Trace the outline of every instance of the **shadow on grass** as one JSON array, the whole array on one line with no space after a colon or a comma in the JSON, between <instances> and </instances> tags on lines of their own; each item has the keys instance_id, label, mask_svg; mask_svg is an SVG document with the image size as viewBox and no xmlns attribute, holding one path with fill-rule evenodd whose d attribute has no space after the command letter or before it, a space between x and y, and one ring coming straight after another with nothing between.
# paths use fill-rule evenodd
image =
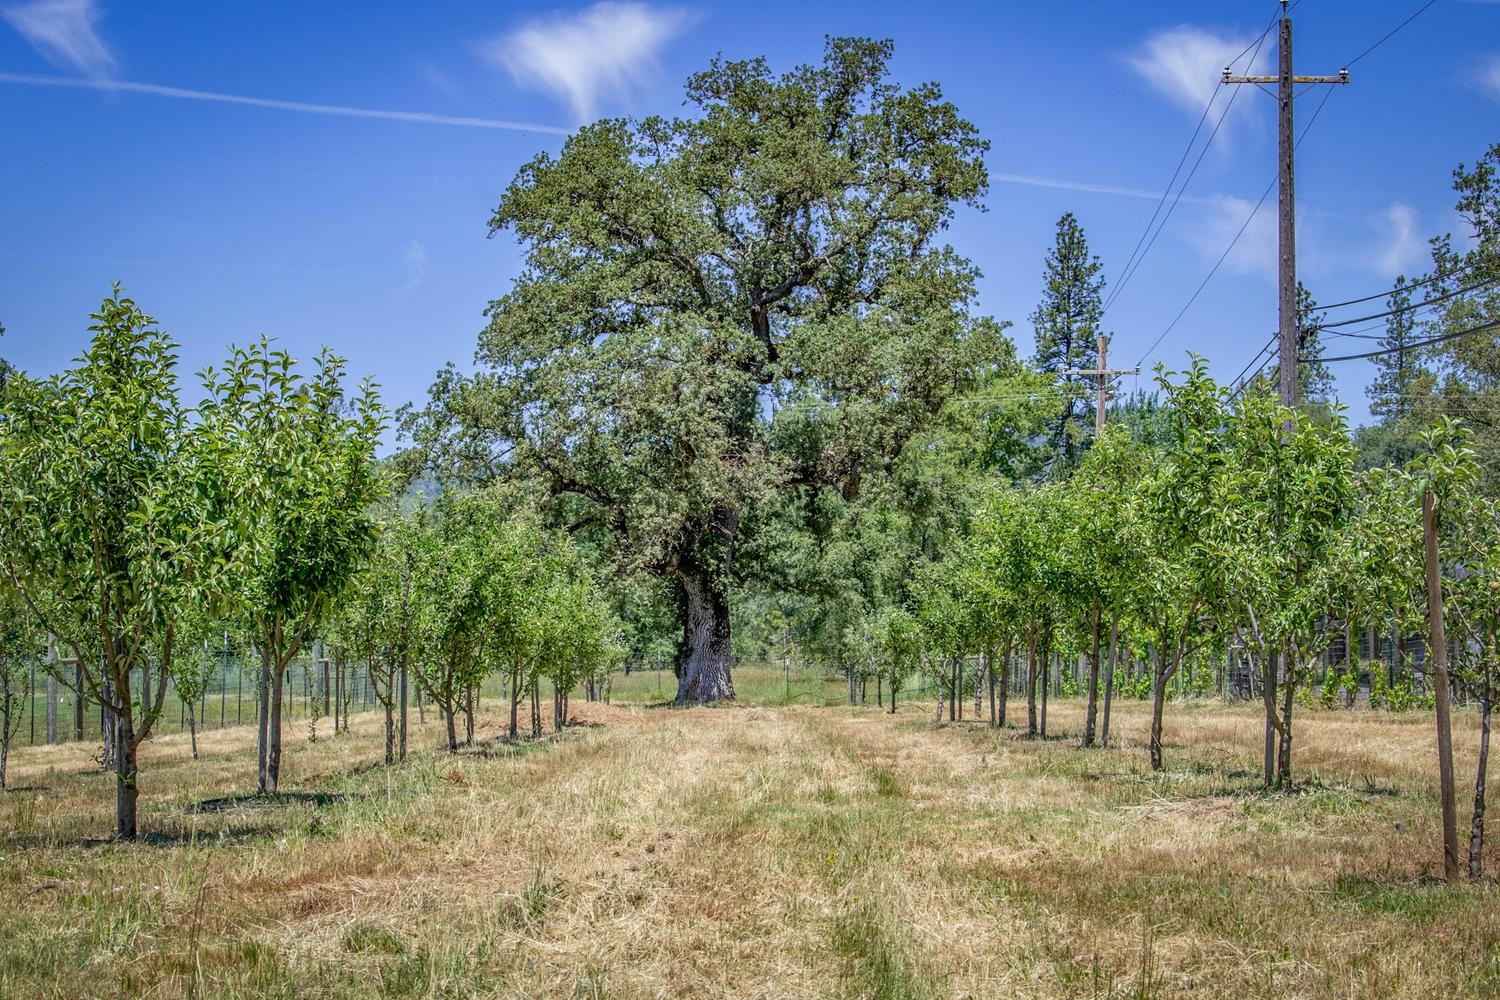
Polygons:
<instances>
[{"instance_id":1,"label":"shadow on grass","mask_svg":"<svg viewBox=\"0 0 1500 1000\"><path fill-rule=\"evenodd\" d=\"M274 832L263 826L248 824L236 824L212 831L146 831L139 833L134 840L124 840L114 837L86 837L75 839L44 836L10 837L0 841L7 848L17 850L38 850L68 847L86 850L96 850L111 847L138 845L153 848L172 848L190 846L216 846L242 844L266 838ZM61 887L55 884L43 883L32 891L39 891Z\"/></svg>"},{"instance_id":2,"label":"shadow on grass","mask_svg":"<svg viewBox=\"0 0 1500 1000\"><path fill-rule=\"evenodd\" d=\"M194 814L209 814L245 810L268 810L293 805L304 805L324 807L367 796L321 791L287 791L269 795L249 793L211 798L187 806L185 811Z\"/></svg>"}]
</instances>

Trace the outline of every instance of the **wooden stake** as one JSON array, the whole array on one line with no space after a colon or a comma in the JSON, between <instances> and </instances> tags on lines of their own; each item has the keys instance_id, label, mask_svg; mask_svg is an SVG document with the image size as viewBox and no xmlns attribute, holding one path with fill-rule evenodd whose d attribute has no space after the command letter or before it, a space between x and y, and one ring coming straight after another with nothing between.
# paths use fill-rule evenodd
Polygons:
<instances>
[{"instance_id":1,"label":"wooden stake","mask_svg":"<svg viewBox=\"0 0 1500 1000\"><path fill-rule=\"evenodd\" d=\"M1444 873L1448 883L1456 884L1460 881L1459 846L1451 732L1446 640L1434 497L1430 490L1423 493L1422 508L1428 619L1429 623L1429 648L1433 669L1443 836Z\"/></svg>"}]
</instances>

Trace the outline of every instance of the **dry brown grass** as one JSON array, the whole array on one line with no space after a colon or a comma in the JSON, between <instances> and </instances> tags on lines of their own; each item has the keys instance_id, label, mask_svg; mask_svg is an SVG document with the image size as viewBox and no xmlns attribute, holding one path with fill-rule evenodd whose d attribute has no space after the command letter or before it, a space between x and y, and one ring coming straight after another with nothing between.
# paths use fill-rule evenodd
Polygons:
<instances>
[{"instance_id":1,"label":"dry brown grass","mask_svg":"<svg viewBox=\"0 0 1500 1000\"><path fill-rule=\"evenodd\" d=\"M1258 720L1254 706L1172 706L1165 775L1145 769L1145 705L1122 702L1116 716L1125 747L1084 752L1072 738L1032 741L976 723L931 728L929 706L912 705L894 718L870 708L752 707L683 710L577 704L581 724L531 747L500 744L498 704L481 727L484 746L454 758L440 752L441 729L430 717L404 767L381 768L378 718L362 716L349 737L289 740L284 786L305 794L272 804L222 800L253 788L253 730L207 734L201 761L188 760L186 738L157 738L144 756L142 828L153 836L133 846L99 842L111 825L111 787L78 745L23 750L12 766L19 790L1 798L0 996L429 997L1458 997L1500 995L1500 887L1493 883L1450 890L1431 881L1437 866L1431 725L1420 716L1305 711L1295 733L1301 784L1295 794L1258 794ZM1053 733L1077 732L1081 706L1065 701L1052 705ZM1474 719L1460 718L1460 774L1472 774Z\"/></svg>"}]
</instances>

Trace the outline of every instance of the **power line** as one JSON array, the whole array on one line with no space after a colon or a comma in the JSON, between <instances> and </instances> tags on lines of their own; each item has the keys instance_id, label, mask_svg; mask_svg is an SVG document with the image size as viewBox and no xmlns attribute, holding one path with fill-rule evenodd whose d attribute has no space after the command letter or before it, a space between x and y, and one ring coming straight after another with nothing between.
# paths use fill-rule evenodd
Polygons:
<instances>
[{"instance_id":1,"label":"power line","mask_svg":"<svg viewBox=\"0 0 1500 1000\"><path fill-rule=\"evenodd\" d=\"M1254 381L1276 357L1276 352L1265 352L1265 357L1249 376L1240 381L1228 397L1228 401L1232 402ZM1273 345L1277 340L1273 338Z\"/></svg>"},{"instance_id":2,"label":"power line","mask_svg":"<svg viewBox=\"0 0 1500 1000\"><path fill-rule=\"evenodd\" d=\"M1438 273L1419 280L1408 282L1401 286L1357 298L1319 306L1320 310L1329 310L1389 297L1394 292L1400 290L1409 290L1425 286L1460 274L1491 262L1489 258L1478 258L1460 265L1444 273Z\"/></svg>"},{"instance_id":3,"label":"power line","mask_svg":"<svg viewBox=\"0 0 1500 1000\"><path fill-rule=\"evenodd\" d=\"M1273 177L1240 228L1224 251L1184 306L1142 356L1137 365L1142 364L1185 315L1217 272L1244 233L1264 202L1276 185L1277 178ZM1300 145L1321 113L1333 91L1327 90L1293 147Z\"/></svg>"},{"instance_id":4,"label":"power line","mask_svg":"<svg viewBox=\"0 0 1500 1000\"><path fill-rule=\"evenodd\" d=\"M1462 330L1456 331L1407 344L1397 347L1378 350L1359 354L1331 357L1298 357L1298 363L1326 363L1367 359L1405 351L1414 350L1477 333L1500 328L1500 320L1495 320Z\"/></svg>"},{"instance_id":5,"label":"power line","mask_svg":"<svg viewBox=\"0 0 1500 1000\"><path fill-rule=\"evenodd\" d=\"M1329 330L1375 319L1379 319L1423 308L1485 287L1500 281L1500 276L1495 276L1425 300L1419 303L1334 323L1320 324L1312 329L1320 331Z\"/></svg>"},{"instance_id":6,"label":"power line","mask_svg":"<svg viewBox=\"0 0 1500 1000\"><path fill-rule=\"evenodd\" d=\"M1237 95L1237 91L1231 94L1203 147L1163 216L1161 211L1188 157L1221 89L1217 87L1212 93L1170 180L1149 221L1121 273L1121 278L1103 305L1100 316L1106 314L1140 266L1165 227L1227 117ZM1257 38L1228 63L1231 66L1253 50L1250 60L1252 66L1269 32L1280 14L1274 16ZM1152 233L1159 215L1162 221Z\"/></svg>"},{"instance_id":7,"label":"power line","mask_svg":"<svg viewBox=\"0 0 1500 1000\"><path fill-rule=\"evenodd\" d=\"M1241 371L1234 379L1230 380L1232 384L1240 384L1246 373L1250 368L1276 341L1276 334L1272 334L1265 345L1249 360Z\"/></svg>"},{"instance_id":8,"label":"power line","mask_svg":"<svg viewBox=\"0 0 1500 1000\"><path fill-rule=\"evenodd\" d=\"M1389 32L1345 64L1346 68L1352 66L1379 47L1423 13L1435 5L1438 0L1429 0Z\"/></svg>"}]
</instances>

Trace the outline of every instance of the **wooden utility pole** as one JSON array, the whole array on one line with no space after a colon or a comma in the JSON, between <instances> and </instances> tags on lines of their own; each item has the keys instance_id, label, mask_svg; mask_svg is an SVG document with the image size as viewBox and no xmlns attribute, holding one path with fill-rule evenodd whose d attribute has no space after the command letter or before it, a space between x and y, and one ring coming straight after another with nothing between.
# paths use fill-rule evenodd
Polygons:
<instances>
[{"instance_id":1,"label":"wooden utility pole","mask_svg":"<svg viewBox=\"0 0 1500 1000\"><path fill-rule=\"evenodd\" d=\"M1423 493L1422 504L1427 609L1429 622L1429 653L1433 669L1433 687L1435 700L1445 879L1449 884L1460 882L1459 845L1451 732L1446 640L1434 497L1429 489Z\"/></svg>"},{"instance_id":2,"label":"wooden utility pole","mask_svg":"<svg viewBox=\"0 0 1500 1000\"><path fill-rule=\"evenodd\" d=\"M1334 76L1295 76L1293 72L1292 23L1287 14L1287 0L1282 0L1282 16L1279 23L1279 67L1276 76L1234 76L1228 67L1223 70L1222 84L1275 85L1279 111L1278 144L1278 237L1279 391L1281 404L1291 410L1297 406L1297 358L1299 342L1295 240L1294 156L1296 142L1293 111L1297 85L1346 84L1350 81L1347 69Z\"/></svg>"},{"instance_id":3,"label":"wooden utility pole","mask_svg":"<svg viewBox=\"0 0 1500 1000\"><path fill-rule=\"evenodd\" d=\"M1096 436L1102 435L1106 420L1107 404L1111 398L1108 385L1111 377L1119 375L1139 375L1139 365L1131 369L1108 369L1107 364L1107 349L1108 337L1101 334L1097 340L1098 367L1094 369L1069 369L1059 373L1064 376L1088 377L1097 379L1097 394L1095 424Z\"/></svg>"}]
</instances>

